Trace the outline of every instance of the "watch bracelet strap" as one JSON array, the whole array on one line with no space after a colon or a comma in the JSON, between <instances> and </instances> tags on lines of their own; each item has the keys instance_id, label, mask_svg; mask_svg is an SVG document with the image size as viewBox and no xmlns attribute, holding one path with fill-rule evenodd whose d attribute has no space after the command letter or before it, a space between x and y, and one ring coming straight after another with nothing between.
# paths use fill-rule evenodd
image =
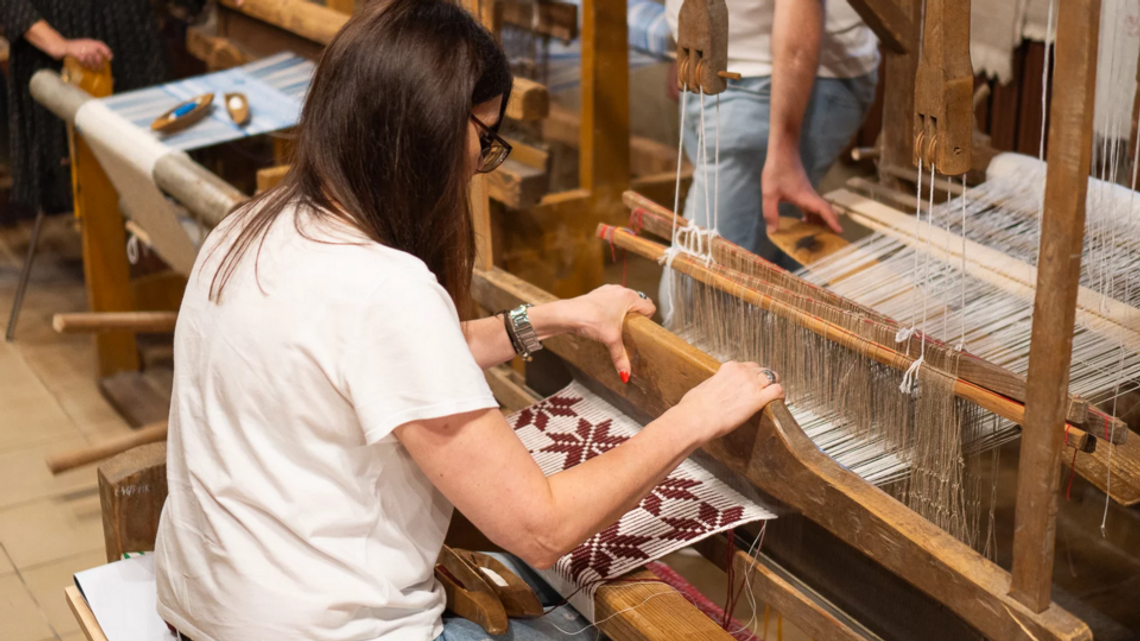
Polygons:
<instances>
[{"instance_id":1,"label":"watch bracelet strap","mask_svg":"<svg viewBox=\"0 0 1140 641\"><path fill-rule=\"evenodd\" d=\"M505 329L513 349L517 355L522 355L523 351L523 347L515 332L513 325L510 318L510 310L506 309L500 312L503 319Z\"/></svg>"}]
</instances>

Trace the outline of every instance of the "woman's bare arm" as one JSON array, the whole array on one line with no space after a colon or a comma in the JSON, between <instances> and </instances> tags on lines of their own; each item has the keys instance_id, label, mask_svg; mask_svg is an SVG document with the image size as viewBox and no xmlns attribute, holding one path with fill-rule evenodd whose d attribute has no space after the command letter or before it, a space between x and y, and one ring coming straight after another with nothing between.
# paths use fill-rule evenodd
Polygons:
<instances>
[{"instance_id":1,"label":"woman's bare arm","mask_svg":"<svg viewBox=\"0 0 1140 641\"><path fill-rule=\"evenodd\" d=\"M780 385L770 385L756 364L726 363L717 374L693 390L677 405L622 445L569 470L546 477L497 410L484 410L433 420L408 423L396 429L396 435L435 486L491 540L535 567L548 567L574 547L628 512L690 453L705 442L731 431L773 400L782 396Z\"/></svg>"}]
</instances>

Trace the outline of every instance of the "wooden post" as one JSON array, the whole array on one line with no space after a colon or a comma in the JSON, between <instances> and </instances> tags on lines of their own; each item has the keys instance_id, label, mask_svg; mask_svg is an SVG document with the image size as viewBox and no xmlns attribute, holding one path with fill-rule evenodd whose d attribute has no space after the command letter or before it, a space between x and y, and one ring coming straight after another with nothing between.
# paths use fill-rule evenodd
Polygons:
<instances>
[{"instance_id":1,"label":"wooden post","mask_svg":"<svg viewBox=\"0 0 1140 641\"><path fill-rule=\"evenodd\" d=\"M89 310L93 312L121 312L134 311L135 306L126 253L126 235L117 192L104 172L93 152L80 134L70 127L71 155L74 210L81 227L84 271ZM122 371L134 371L140 368L134 333L108 333L95 336L100 378ZM87 71L69 59L64 65L70 81L97 97L109 96L112 86L109 64L98 72Z\"/></svg>"},{"instance_id":2,"label":"wooden post","mask_svg":"<svg viewBox=\"0 0 1140 641\"><path fill-rule=\"evenodd\" d=\"M1055 549L1055 527L1063 445L1063 426L1067 400L1076 303L1079 284L1087 186L1091 161L1100 0L1067 0L1059 4L1055 73L1055 85L1066 89L1053 93L1045 196L1027 384L1026 419L1021 440L1010 595L1035 613L1049 608Z\"/></svg>"},{"instance_id":3,"label":"wooden post","mask_svg":"<svg viewBox=\"0 0 1140 641\"><path fill-rule=\"evenodd\" d=\"M579 161L579 187L587 191L610 185L628 185L630 173L629 125L629 73L626 4L599 0L584 0L582 8L581 52L581 107Z\"/></svg>"},{"instance_id":4,"label":"wooden post","mask_svg":"<svg viewBox=\"0 0 1140 641\"><path fill-rule=\"evenodd\" d=\"M915 46L911 46L906 54L885 53L884 78L879 81L885 83L883 110L883 123L890 123L882 131L881 138L880 181L892 185L898 180L882 171L882 167L895 167L911 171L913 176L918 177L913 162L915 85L919 57ZM900 0L901 8L916 26L919 22L921 0ZM916 40L918 29L914 28L911 37Z\"/></svg>"},{"instance_id":5,"label":"wooden post","mask_svg":"<svg viewBox=\"0 0 1140 641\"><path fill-rule=\"evenodd\" d=\"M141 446L120 454L99 466L98 473L106 552L108 562L119 560L124 552L152 551L154 547L161 513L168 492L166 474L166 442L160 442Z\"/></svg>"}]
</instances>

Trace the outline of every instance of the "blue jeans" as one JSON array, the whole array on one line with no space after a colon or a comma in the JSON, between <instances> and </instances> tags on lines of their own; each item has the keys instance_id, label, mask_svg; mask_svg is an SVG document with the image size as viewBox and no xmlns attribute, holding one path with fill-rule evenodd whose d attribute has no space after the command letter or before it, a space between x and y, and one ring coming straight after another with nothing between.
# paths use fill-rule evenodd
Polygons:
<instances>
[{"instance_id":1,"label":"blue jeans","mask_svg":"<svg viewBox=\"0 0 1140 641\"><path fill-rule=\"evenodd\" d=\"M719 179L715 176L716 158L717 97L705 97L704 131L707 143L706 159L699 159L698 135L701 123L700 96L685 92L684 149L694 168L694 178L683 209L685 217L704 227L709 227L714 202L719 232L726 239L768 260L779 263L788 260L767 238L763 221L761 177L768 147L771 77L756 77L728 82L728 88L719 97L720 125ZM864 76L848 79L816 78L806 112L801 135L800 152L807 175L815 188L860 128L875 97L877 71ZM668 277L663 277L659 299L663 315L668 311ZM795 216L796 208L784 202L780 207L781 216ZM714 188L719 181L719 197Z\"/></svg>"},{"instance_id":2,"label":"blue jeans","mask_svg":"<svg viewBox=\"0 0 1140 641\"><path fill-rule=\"evenodd\" d=\"M599 633L587 620L570 606L566 605L535 619L511 619L506 634L492 637L477 624L462 618L444 616L444 632L434 641L594 641ZM534 589L542 605L548 609L562 601L562 597L541 578L535 571L515 557L502 554L492 554Z\"/></svg>"}]
</instances>

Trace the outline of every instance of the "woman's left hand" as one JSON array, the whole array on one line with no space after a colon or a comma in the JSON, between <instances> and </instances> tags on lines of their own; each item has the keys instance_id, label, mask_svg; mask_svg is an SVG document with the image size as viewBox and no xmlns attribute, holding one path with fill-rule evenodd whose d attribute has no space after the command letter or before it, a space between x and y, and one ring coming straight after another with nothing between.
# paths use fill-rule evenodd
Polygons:
<instances>
[{"instance_id":1,"label":"woman's left hand","mask_svg":"<svg viewBox=\"0 0 1140 641\"><path fill-rule=\"evenodd\" d=\"M609 351L615 367L624 382L628 382L631 374L631 365L622 341L622 332L625 316L632 312L651 318L656 310L654 303L633 290L615 285L604 285L587 294L563 301L564 307L562 311L566 318L571 320L571 333L602 343Z\"/></svg>"}]
</instances>

